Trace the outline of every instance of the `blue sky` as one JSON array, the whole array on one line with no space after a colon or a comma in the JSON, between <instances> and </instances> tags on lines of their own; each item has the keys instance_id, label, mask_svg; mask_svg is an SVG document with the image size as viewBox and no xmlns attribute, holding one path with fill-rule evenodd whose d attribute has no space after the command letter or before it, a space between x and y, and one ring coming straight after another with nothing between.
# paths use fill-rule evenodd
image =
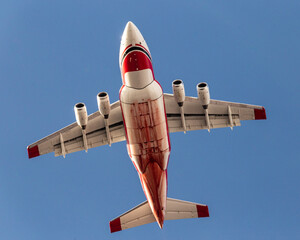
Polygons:
<instances>
[{"instance_id":1,"label":"blue sky","mask_svg":"<svg viewBox=\"0 0 300 240\"><path fill-rule=\"evenodd\" d=\"M300 205L299 118L300 32L299 1L270 1L264 0L242 1L150 1L66 1L11 0L0 2L0 59L1 103L0 214L0 239L38 240L59 239L173 239L300 239ZM242 102L265 106L268 120L244 122L232 131L225 129L172 134L171 139L172 149L168 172L170 197L207 204L210 210L210 218L167 221L162 231L155 223L113 234L109 232L109 221L145 200L137 174L127 154L125 142L89 150L88 154L80 152L56 158L51 154L28 160L25 146L75 121L73 107L78 101L86 103L89 114L97 110L96 94L101 91L108 91L111 101L117 101L121 80L118 61L120 37L128 20L133 21L142 32L152 53L155 75L165 92L171 92L171 82L178 77L184 81L187 95L196 96L196 84L205 80L209 85L211 97L215 99Z\"/></svg>"}]
</instances>

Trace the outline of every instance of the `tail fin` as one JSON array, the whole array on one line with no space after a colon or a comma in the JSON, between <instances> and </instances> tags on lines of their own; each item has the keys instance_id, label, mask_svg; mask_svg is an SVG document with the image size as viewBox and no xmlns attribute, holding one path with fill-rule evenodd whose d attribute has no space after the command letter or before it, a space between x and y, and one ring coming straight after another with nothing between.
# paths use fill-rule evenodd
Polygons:
<instances>
[{"instance_id":1,"label":"tail fin","mask_svg":"<svg viewBox=\"0 0 300 240\"><path fill-rule=\"evenodd\" d=\"M151 223L156 221L154 216L147 201L146 201L111 221L110 222L110 227L111 233L146 224ZM170 198L167 198L167 204L166 211L165 220L171 220L188 218L192 218L209 217L208 206L191 202L184 201Z\"/></svg>"}]
</instances>

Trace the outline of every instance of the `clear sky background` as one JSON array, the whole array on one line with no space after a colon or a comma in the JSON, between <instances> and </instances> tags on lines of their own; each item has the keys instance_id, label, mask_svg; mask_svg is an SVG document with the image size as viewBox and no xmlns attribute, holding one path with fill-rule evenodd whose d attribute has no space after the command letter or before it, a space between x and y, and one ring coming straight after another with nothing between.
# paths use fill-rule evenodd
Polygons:
<instances>
[{"instance_id":1,"label":"clear sky background","mask_svg":"<svg viewBox=\"0 0 300 240\"><path fill-rule=\"evenodd\" d=\"M0 4L0 61L1 101L0 214L0 239L15 240L38 240L151 239L231 239L300 239L300 149L299 133L300 103L299 99L300 83L300 1L257 0L247 1L228 0L160 1L80 1L3 0ZM112 102L117 100L121 82L118 60L120 39L125 25L129 20L133 21L143 34L152 53L155 75L165 92L172 92L171 82L178 77L184 81L187 95L196 96L196 84L203 81L209 82L211 98L266 106L268 120L242 122L242 127L214 130L171 134L172 149L169 165L169 197L206 204L210 207L210 218L166 221L163 231L154 223L112 234L109 230L109 221L145 200L138 176L128 156L124 142L89 150L88 154L80 152L57 158L52 153L28 161L26 146L33 142L75 121L73 107L76 102L85 102L89 113L97 111L96 94L101 91L107 91Z\"/></svg>"}]
</instances>

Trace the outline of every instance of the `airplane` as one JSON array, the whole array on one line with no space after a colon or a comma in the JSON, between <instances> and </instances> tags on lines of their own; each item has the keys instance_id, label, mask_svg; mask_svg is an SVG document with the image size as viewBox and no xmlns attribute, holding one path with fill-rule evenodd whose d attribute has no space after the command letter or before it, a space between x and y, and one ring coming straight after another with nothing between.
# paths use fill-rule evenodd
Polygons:
<instances>
[{"instance_id":1,"label":"airplane","mask_svg":"<svg viewBox=\"0 0 300 240\"><path fill-rule=\"evenodd\" d=\"M85 150L103 145L107 145L126 140L128 153L139 176L142 187L147 200L134 208L110 221L110 232L115 232L149 223L157 222L161 229L165 220L192 218L209 217L208 205L167 198L167 170L171 148L169 134L175 132L184 132L203 129L210 131L210 129L240 126L240 120L259 120L266 119L265 107L210 99L210 94L208 84L203 82L196 85L197 97L186 97L183 81L179 79L172 81L173 94L166 94L154 76L151 53L140 31L130 20L124 30L121 40L119 58L120 71L123 83L119 92L119 101L110 104L108 92L101 92L97 95L98 111L87 116L87 109L84 103L77 103L74 107L76 122L28 146L27 149L29 158L33 158L47 153L54 152L56 156L65 156L70 153Z\"/></svg>"}]
</instances>

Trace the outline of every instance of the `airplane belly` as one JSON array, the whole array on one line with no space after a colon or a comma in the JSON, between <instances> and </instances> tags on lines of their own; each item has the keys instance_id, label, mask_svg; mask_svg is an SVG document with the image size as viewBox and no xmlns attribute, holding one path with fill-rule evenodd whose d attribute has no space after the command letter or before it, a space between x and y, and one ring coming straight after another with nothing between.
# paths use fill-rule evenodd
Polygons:
<instances>
[{"instance_id":1,"label":"airplane belly","mask_svg":"<svg viewBox=\"0 0 300 240\"><path fill-rule=\"evenodd\" d=\"M126 129L128 153L139 173L143 174L146 170L147 165L151 162L156 162L162 170L166 171L170 152L170 147L167 123L163 96L161 88L157 82L154 81L144 89L135 89L124 86L120 93L120 97L125 127Z\"/></svg>"},{"instance_id":2,"label":"airplane belly","mask_svg":"<svg viewBox=\"0 0 300 240\"><path fill-rule=\"evenodd\" d=\"M170 152L170 144L162 89L156 81L152 81L146 88L140 89L131 88L124 85L120 91L120 101L122 109L127 141L127 145L128 153L139 174L142 187L154 215L161 228L163 224L166 209L167 189L167 168Z\"/></svg>"}]
</instances>

